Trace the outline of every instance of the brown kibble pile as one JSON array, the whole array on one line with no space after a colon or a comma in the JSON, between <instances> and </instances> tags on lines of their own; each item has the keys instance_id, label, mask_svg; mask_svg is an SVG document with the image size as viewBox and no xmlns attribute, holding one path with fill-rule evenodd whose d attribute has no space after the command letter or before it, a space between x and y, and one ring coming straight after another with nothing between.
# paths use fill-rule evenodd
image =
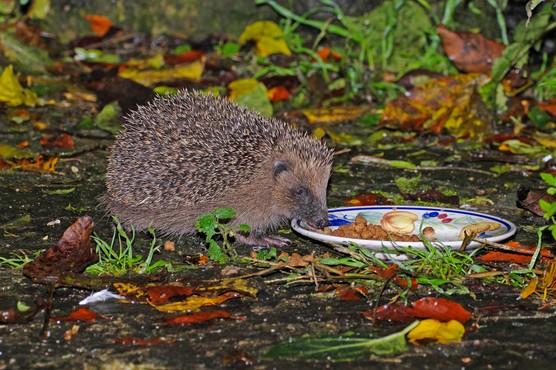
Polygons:
<instances>
[{"instance_id":1,"label":"brown kibble pile","mask_svg":"<svg viewBox=\"0 0 556 370\"><path fill-rule=\"evenodd\" d=\"M367 224L367 220L361 216L357 216L353 223L339 226L336 230L332 230L328 227L323 228L324 234L329 235L347 238L363 239L370 240L387 240L409 242L418 242L421 240L415 235L404 235L392 233L388 233L379 225Z\"/></svg>"}]
</instances>

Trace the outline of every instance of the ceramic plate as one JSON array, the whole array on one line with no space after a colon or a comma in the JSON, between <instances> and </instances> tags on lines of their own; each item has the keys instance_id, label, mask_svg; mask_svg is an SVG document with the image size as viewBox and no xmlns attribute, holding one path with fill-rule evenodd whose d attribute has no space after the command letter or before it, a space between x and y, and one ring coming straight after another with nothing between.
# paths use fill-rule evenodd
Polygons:
<instances>
[{"instance_id":1,"label":"ceramic plate","mask_svg":"<svg viewBox=\"0 0 556 370\"><path fill-rule=\"evenodd\" d=\"M477 237L486 239L493 242L497 242L511 237L516 231L515 225L509 221L490 215L464 210L433 207L407 206L363 206L328 209L329 225L333 230L342 225L352 223L358 215L365 217L369 223L380 225L390 225L395 228L402 229L408 234L414 234L419 235L425 227L431 227L434 231L434 237L428 238L436 246L449 246L453 249L460 249L464 230L473 230L478 232ZM424 243L420 242L393 242L387 240L370 240L346 238L323 234L314 229L303 227L298 219L293 219L292 224L293 229L304 236L327 243L347 245L353 242L361 246L376 250L398 246L409 246L421 249L425 249ZM477 242L471 242L466 249L476 248L481 244Z\"/></svg>"}]
</instances>

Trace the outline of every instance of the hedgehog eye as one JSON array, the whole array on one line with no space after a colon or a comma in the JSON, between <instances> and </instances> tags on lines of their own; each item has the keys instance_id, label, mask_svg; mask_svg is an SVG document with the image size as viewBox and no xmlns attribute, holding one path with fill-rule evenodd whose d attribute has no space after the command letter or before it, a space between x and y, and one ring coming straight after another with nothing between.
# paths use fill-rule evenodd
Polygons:
<instances>
[{"instance_id":1,"label":"hedgehog eye","mask_svg":"<svg viewBox=\"0 0 556 370\"><path fill-rule=\"evenodd\" d=\"M307 196L308 194L308 189L304 187L298 187L294 189L294 193L297 198L303 198Z\"/></svg>"}]
</instances>

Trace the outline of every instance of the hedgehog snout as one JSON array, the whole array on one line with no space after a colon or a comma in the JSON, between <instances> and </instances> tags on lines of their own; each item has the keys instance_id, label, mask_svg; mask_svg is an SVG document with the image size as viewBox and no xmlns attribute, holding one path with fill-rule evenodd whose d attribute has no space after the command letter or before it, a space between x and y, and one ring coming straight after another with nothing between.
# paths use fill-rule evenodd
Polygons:
<instances>
[{"instance_id":1,"label":"hedgehog snout","mask_svg":"<svg viewBox=\"0 0 556 370\"><path fill-rule=\"evenodd\" d=\"M307 220L307 224L314 228L321 229L327 226L328 226L328 213L326 209L324 211L319 214L317 214L313 217L311 219Z\"/></svg>"}]
</instances>

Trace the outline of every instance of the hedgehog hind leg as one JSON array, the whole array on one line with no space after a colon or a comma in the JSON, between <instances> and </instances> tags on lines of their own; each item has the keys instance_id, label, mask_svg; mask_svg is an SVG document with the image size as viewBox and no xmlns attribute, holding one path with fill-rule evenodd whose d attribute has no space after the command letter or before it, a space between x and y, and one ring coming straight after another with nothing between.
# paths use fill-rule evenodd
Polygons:
<instances>
[{"instance_id":1,"label":"hedgehog hind leg","mask_svg":"<svg viewBox=\"0 0 556 370\"><path fill-rule=\"evenodd\" d=\"M266 247L269 246L282 247L288 245L291 241L287 238L275 235L271 236L267 235L254 234L244 235L237 233L233 236L235 236L236 243L247 245L256 246L262 246Z\"/></svg>"}]
</instances>

